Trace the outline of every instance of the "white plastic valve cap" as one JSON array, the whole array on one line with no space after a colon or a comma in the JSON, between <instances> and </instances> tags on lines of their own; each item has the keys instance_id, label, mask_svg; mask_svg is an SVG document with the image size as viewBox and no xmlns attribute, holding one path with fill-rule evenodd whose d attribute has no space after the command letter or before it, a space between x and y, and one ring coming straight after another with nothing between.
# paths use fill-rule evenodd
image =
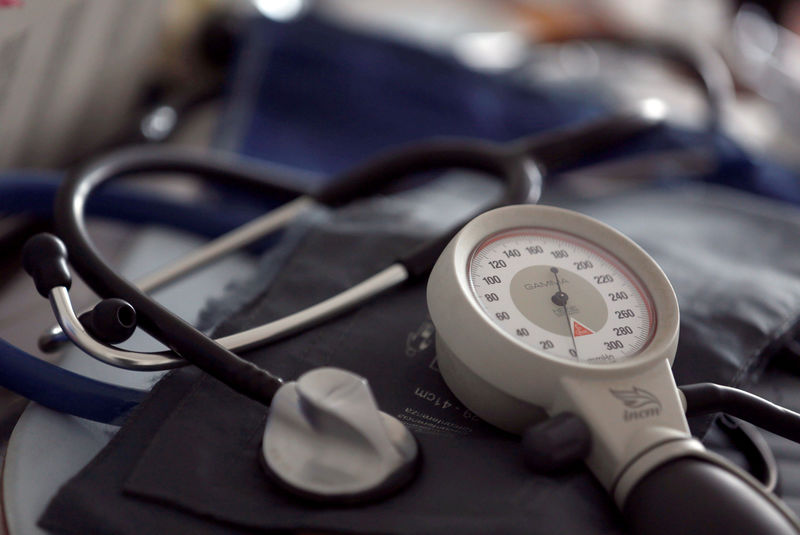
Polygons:
<instances>
[{"instance_id":1,"label":"white plastic valve cap","mask_svg":"<svg viewBox=\"0 0 800 535\"><path fill-rule=\"evenodd\" d=\"M379 410L366 380L361 376L336 368L319 368L302 375L297 381L282 385L273 399L262 443L263 460L267 471L283 486L300 495L317 500L353 502L383 496L409 481L416 471L418 452L417 442L405 426L396 419Z\"/></svg>"}]
</instances>

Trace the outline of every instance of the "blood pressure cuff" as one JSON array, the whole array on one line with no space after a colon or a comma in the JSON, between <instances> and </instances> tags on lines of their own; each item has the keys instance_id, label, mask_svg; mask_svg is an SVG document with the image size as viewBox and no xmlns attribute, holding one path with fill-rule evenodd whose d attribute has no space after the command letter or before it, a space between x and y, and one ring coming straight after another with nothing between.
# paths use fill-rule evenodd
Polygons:
<instances>
[{"instance_id":1,"label":"blood pressure cuff","mask_svg":"<svg viewBox=\"0 0 800 535\"><path fill-rule=\"evenodd\" d=\"M360 507L330 507L308 504L273 487L258 464L259 446L267 409L192 368L176 371L163 380L109 445L56 495L40 522L42 527L60 533L238 533L300 531L348 533L435 534L624 533L613 501L583 466L550 478L530 473L523 467L518 439L478 421L446 387L437 369L432 327L427 312L424 281L393 290L346 315L293 338L248 353L246 357L288 379L317 366L339 366L367 376L380 407L413 429L423 450L422 472L405 490L387 500ZM681 338L674 370L678 384L703 381L743 386L773 343L794 326L800 307L800 253L791 246L800 231L800 218L792 208L717 187L693 187L680 190L643 192L575 206L631 235L661 264L677 291L681 308ZM238 306L216 329L219 336L283 316L355 284L389 264L393 258L466 209L446 187L438 195L427 190L422 197L374 200L331 214L321 214L278 273L240 285L232 297ZM692 422L694 432L703 434L708 421ZM470 189L475 199L485 198L486 192Z\"/></svg>"}]
</instances>

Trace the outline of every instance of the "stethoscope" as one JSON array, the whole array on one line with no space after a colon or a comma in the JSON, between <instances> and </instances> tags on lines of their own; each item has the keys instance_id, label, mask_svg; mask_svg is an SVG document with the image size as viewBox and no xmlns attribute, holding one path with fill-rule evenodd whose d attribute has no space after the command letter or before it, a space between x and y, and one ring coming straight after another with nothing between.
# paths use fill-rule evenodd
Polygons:
<instances>
[{"instance_id":1,"label":"stethoscope","mask_svg":"<svg viewBox=\"0 0 800 535\"><path fill-rule=\"evenodd\" d=\"M283 381L243 360L232 352L272 341L317 324L410 279L425 276L454 231L435 238L376 275L337 296L275 322L214 342L159 306L142 293L158 287L226 253L244 246L278 229L319 203L333 207L370 194L407 175L453 167L464 168L490 175L503 183L503 190L492 206L537 200L543 171L552 172L640 133L658 127L662 117L652 104L586 124L500 145L471 140L440 140L409 145L383 154L334 179L323 190L298 196L285 176L269 182L262 166L248 165L238 159L201 152L153 147L142 147L114 153L70 175L61 186L56 199L57 227L69 246L71 262L99 295L109 296L90 311L77 315L70 304L66 248L55 236L38 236L28 243L24 259L25 268L34 275L38 291L49 298L61 326L46 333L39 344L46 349L56 349L65 336L95 358L112 365L135 370L162 370L193 363L249 396L268 405ZM183 260L139 282L141 290L119 277L103 261L87 236L82 220L87 204L102 209L108 203L88 201L92 191L108 180L127 174L171 171L219 179L272 198L296 197L287 203L215 239ZM43 363L4 343L10 371L8 387L48 407L95 420L120 423L146 393L100 382ZM163 353L145 353L122 350L112 345L127 339L139 325L171 349ZM42 197L43 190L52 190L52 184L17 184L17 200ZM161 221L185 227L182 208L174 210L162 199L158 213L168 215ZM101 189L93 200L107 200L120 207L120 193L111 187ZM25 188L36 188L35 195L24 196ZM130 208L121 208L123 217Z\"/></svg>"},{"instance_id":2,"label":"stethoscope","mask_svg":"<svg viewBox=\"0 0 800 535\"><path fill-rule=\"evenodd\" d=\"M464 268L464 251L481 249L497 233L527 225L526 207L512 207L513 212L493 211L469 223L455 236L454 229L422 245L372 277L334 297L275 322L216 341L210 339L157 304L107 266L86 233L83 216L91 192L113 178L136 173L172 171L223 179L276 195L288 194L283 186L265 185L257 172L246 172L234 163L159 149L132 149L103 158L68 176L56 198L56 224L64 243L50 234L37 236L25 247L24 263L40 294L49 298L64 334L90 355L114 366L151 371L192 363L243 394L272 408L262 443L262 465L276 484L307 499L336 503L358 503L388 496L411 481L419 468L419 448L413 436L397 419L379 411L364 379L344 370L323 367L288 383L232 353L309 328L405 282L426 276L438 260L433 293L464 276L446 276ZM502 146L476 141L446 140L410 145L383 154L334 180L329 189L295 198L265 218L225 236L181 266L155 278L155 286L219 255L278 229L317 202L336 207L409 175L455 167L483 172L500 180L505 188L489 207L523 203L537 197L542 169L535 164L538 154L560 155L543 169L553 168L588 149L601 148L655 125L654 117L637 113L600 121L586 128ZM638 420L667 412L677 430L656 441L647 433L632 453L611 433L612 452L589 463L628 513L631 499L640 499L656 476L669 479L677 473L693 475L715 490L727 476L743 482L736 492L753 499L753 510L794 531L798 524L782 505L748 477L714 459L712 465L725 468L711 476L682 460L686 457L710 462L697 442L686 439L683 411L729 410L735 414L752 414L769 429L791 436L800 416L725 390L688 388L680 395L672 383L655 381L656 386L623 388L614 382L599 384L594 369L579 365L594 394L607 390L624 405L646 408L631 417ZM446 366L445 379L465 404L498 426L519 431L520 420L510 424L496 414L524 414L526 424L541 418L541 408L550 402L535 398L520 406L519 381L507 389L498 385L498 370L476 372L475 357L448 358L457 343L441 318L437 325L437 350ZM658 312L675 331L661 330L657 355L608 369L617 380L628 370L651 373L643 363L665 362L674 355L677 317L674 295L664 290L655 301ZM596 227L575 216L552 213L552 221L569 221L562 230L568 234L582 227L594 241L623 243L613 252L625 262L631 257L649 266L641 276L660 288L669 287L640 254L614 232L587 230ZM577 418L554 416L544 431L536 430L529 450L541 460L541 438L577 439L578 453L564 457L568 461L586 457L585 429ZM107 299L79 319L69 300L70 275L67 265L67 249L77 270L92 288ZM550 298L568 322L575 355L568 351L566 359L579 358L575 338L597 329L591 322L571 324L568 292L577 287L554 267L550 269L558 291ZM170 348L168 352L146 353L121 350L110 345L125 340L138 325ZM581 410L594 405L573 384L574 403L556 391L554 407ZM473 301L457 307L476 315L484 326L510 319L506 311L492 311L488 322ZM556 375L571 368L539 350L532 352ZM531 241L529 254L546 252L565 259L568 250L547 250ZM486 272L476 276L486 284L503 284L501 276ZM503 251L509 260L523 254L516 246ZM631 515L639 531L649 531L636 513ZM520 223L497 223L499 212ZM482 297L491 302L502 298L489 290ZM662 470L673 461L681 461L678 470ZM604 358L613 359L617 346L612 344ZM314 477L313 467L318 465L326 477ZM510 351L509 367L521 360ZM329 477L333 465L342 478ZM527 328L520 327L515 335L527 336ZM479 339L464 346L481 347ZM443 315L431 307L432 317Z\"/></svg>"},{"instance_id":3,"label":"stethoscope","mask_svg":"<svg viewBox=\"0 0 800 535\"><path fill-rule=\"evenodd\" d=\"M264 166L213 153L158 147L142 147L113 154L72 175L61 187L57 202L80 193L70 208L84 209L90 189L109 178L139 172L167 170L224 179L226 185L237 184L271 198L297 197L282 206L229 231L238 218L217 209L201 205L193 218L191 207L135 191L103 188L87 203L91 211L142 222L149 215L164 224L185 228L203 234L227 231L187 257L136 283L142 291L151 291L221 256L276 230L319 202L334 206L371 193L407 173L450 166L469 167L495 175L507 185L500 203L522 202L538 196L541 169L553 170L661 124L651 108L645 108L517 142L507 147L474 141L443 141L413 145L380 156L331 181L329 187L311 194L291 190L291 178ZM105 300L81 317L72 310L67 289L69 284L63 247L50 237L31 245L27 264L31 272L40 272L39 255L50 257L56 284L51 289L40 285L40 293L50 298L61 325L45 333L39 343L44 350L56 350L67 337L94 357L113 366L139 370L162 370L184 365L188 362L172 352L144 353L122 350L110 345L127 339L137 325L146 326L147 305ZM270 324L220 340L227 349L215 347L213 354L231 358L230 350L240 350L296 332L343 311L412 276L425 274L448 238L448 234L409 254L402 265L394 266L334 298ZM39 360L30 362L38 371L36 376L62 388L51 390L46 400L33 388L21 393L52 408L94 419L118 422L143 396L143 392L114 386L110 397L108 386L83 379L79 391L97 396L92 404L74 403L66 408L60 400L75 398L58 394L72 389L75 378L56 367L48 367ZM53 195L57 183L41 179L14 183L5 188L6 210L41 209L41 200ZM136 303L148 298L113 274L114 284L128 287L121 294L100 283L111 269L104 266L99 277L84 275L100 295L131 296ZM79 258L100 260L79 220L72 228L90 255L84 255L70 245L71 260L82 273L86 269ZM200 344L216 346L205 337L181 324L178 348L194 347L195 338L206 340ZM11 370L22 357L22 352L6 346ZM269 398L269 393L252 392L258 399ZM14 390L19 381L9 380L7 386ZM165 337L168 347L175 348L170 336ZM157 319L169 314L159 309Z\"/></svg>"}]
</instances>

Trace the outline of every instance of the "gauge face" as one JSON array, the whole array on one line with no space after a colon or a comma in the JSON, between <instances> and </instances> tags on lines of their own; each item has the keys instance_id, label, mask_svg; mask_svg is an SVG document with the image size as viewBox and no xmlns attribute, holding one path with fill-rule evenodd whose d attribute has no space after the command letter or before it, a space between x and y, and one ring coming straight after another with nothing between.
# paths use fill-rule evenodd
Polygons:
<instances>
[{"instance_id":1,"label":"gauge face","mask_svg":"<svg viewBox=\"0 0 800 535\"><path fill-rule=\"evenodd\" d=\"M470 256L468 274L473 295L491 321L520 342L554 357L592 364L603 364L624 361L639 354L651 340L655 331L656 319L653 304L642 283L622 262L598 246L571 234L551 229L531 227L511 229L488 237L476 247Z\"/></svg>"}]
</instances>

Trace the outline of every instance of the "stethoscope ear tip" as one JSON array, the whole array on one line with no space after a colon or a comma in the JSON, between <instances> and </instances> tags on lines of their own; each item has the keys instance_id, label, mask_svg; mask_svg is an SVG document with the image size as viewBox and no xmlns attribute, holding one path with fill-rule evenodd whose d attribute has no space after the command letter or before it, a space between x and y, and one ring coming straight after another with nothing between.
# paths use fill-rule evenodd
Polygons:
<instances>
[{"instance_id":1,"label":"stethoscope ear tip","mask_svg":"<svg viewBox=\"0 0 800 535\"><path fill-rule=\"evenodd\" d=\"M335 368L319 368L306 373L295 382L287 383L279 389L273 400L263 438L260 461L268 476L281 488L312 502L345 505L354 505L386 498L407 485L417 474L420 464L420 451L416 439L398 419L379 411L366 380L356 374Z\"/></svg>"},{"instance_id":2,"label":"stethoscope ear tip","mask_svg":"<svg viewBox=\"0 0 800 535\"><path fill-rule=\"evenodd\" d=\"M137 323L136 311L127 301L117 298L109 298L101 301L91 310L84 313L79 317L81 323L90 335L99 341L108 344L117 344L126 341L135 331Z\"/></svg>"},{"instance_id":3,"label":"stethoscope ear tip","mask_svg":"<svg viewBox=\"0 0 800 535\"><path fill-rule=\"evenodd\" d=\"M63 242L51 233L40 233L30 238L23 248L22 254L23 268L33 278L38 292L44 297L49 297L52 290L58 287L71 288L71 275L67 262L67 249ZM114 344L123 342L129 338L136 329L137 321L136 310L127 302L118 298L109 298L101 301L91 310L81 314L79 320L88 333L97 340L106 344ZM44 338L43 343L49 350L50 342Z\"/></svg>"},{"instance_id":4,"label":"stethoscope ear tip","mask_svg":"<svg viewBox=\"0 0 800 535\"><path fill-rule=\"evenodd\" d=\"M34 280L37 290L46 299L53 288L61 286L68 288L71 286L71 275L67 263L67 249L63 242L53 234L47 233L39 233L30 238L23 247L22 256L23 268Z\"/></svg>"}]
</instances>

